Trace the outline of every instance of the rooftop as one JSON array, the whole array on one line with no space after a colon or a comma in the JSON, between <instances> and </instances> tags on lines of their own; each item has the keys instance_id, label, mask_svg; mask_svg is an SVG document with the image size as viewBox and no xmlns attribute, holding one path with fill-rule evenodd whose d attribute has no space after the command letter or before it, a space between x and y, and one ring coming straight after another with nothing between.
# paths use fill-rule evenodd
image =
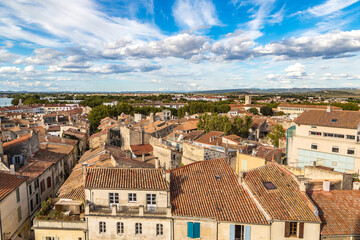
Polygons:
<instances>
[{"instance_id":1,"label":"rooftop","mask_svg":"<svg viewBox=\"0 0 360 240\"><path fill-rule=\"evenodd\" d=\"M267 224L265 217L258 208L245 189L239 184L237 176L232 169L226 162L225 159L214 159L205 161L193 163L176 169L171 170L171 195L172 213L176 216L185 216L207 218L215 218L220 221L225 221L243 223L248 223Z\"/></svg>"},{"instance_id":2,"label":"rooftop","mask_svg":"<svg viewBox=\"0 0 360 240\"><path fill-rule=\"evenodd\" d=\"M360 191L356 190L332 190L328 192L322 191L315 191L309 194L310 198L313 200L319 211L319 215L322 221L321 234L323 236L346 235L360 235L360 225L359 221L360 211Z\"/></svg>"},{"instance_id":3,"label":"rooftop","mask_svg":"<svg viewBox=\"0 0 360 240\"><path fill-rule=\"evenodd\" d=\"M0 201L1 201L9 194L22 184L23 182L27 180L27 177L22 177L17 175L13 175L8 173L2 172L0 172Z\"/></svg>"}]
</instances>

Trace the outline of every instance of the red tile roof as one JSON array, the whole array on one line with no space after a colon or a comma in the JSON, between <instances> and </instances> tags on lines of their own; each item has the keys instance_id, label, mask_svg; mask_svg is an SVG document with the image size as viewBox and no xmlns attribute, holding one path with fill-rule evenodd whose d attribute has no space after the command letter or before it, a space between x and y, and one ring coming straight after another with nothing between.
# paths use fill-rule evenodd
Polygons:
<instances>
[{"instance_id":1,"label":"red tile roof","mask_svg":"<svg viewBox=\"0 0 360 240\"><path fill-rule=\"evenodd\" d=\"M245 172L244 182L254 196L265 211L272 219L281 220L299 221L320 222L320 220L314 213L315 209L310 201L304 193L300 192L299 187L292 174L275 163L271 163ZM271 182L275 185L276 189L271 190L267 190L264 184L266 182Z\"/></svg>"},{"instance_id":2,"label":"red tile roof","mask_svg":"<svg viewBox=\"0 0 360 240\"><path fill-rule=\"evenodd\" d=\"M85 182L85 188L96 188L119 189L132 189L155 190L169 190L169 183L165 179L163 175L163 171L159 169L151 169L129 168L87 168L87 174Z\"/></svg>"},{"instance_id":3,"label":"red tile roof","mask_svg":"<svg viewBox=\"0 0 360 240\"><path fill-rule=\"evenodd\" d=\"M9 142L4 143L3 146L4 150L6 150L10 148L14 147L18 145L28 141L31 137L31 134L29 134L24 136L23 136Z\"/></svg>"},{"instance_id":4,"label":"red tile roof","mask_svg":"<svg viewBox=\"0 0 360 240\"><path fill-rule=\"evenodd\" d=\"M182 216L208 218L215 218L220 221L225 221L241 223L248 223L267 224L266 218L257 207L255 203L243 187L239 184L237 176L224 159L215 159L194 163L175 169L171 170L171 194L172 214L178 216Z\"/></svg>"},{"instance_id":5,"label":"red tile roof","mask_svg":"<svg viewBox=\"0 0 360 240\"><path fill-rule=\"evenodd\" d=\"M178 126L173 129L175 131L179 131L184 132L182 131L196 130L197 128L197 124L199 120L191 120L187 121Z\"/></svg>"},{"instance_id":6,"label":"red tile roof","mask_svg":"<svg viewBox=\"0 0 360 240\"><path fill-rule=\"evenodd\" d=\"M222 142L222 138L220 138L226 134L224 132L216 131L212 131L208 133L195 140L195 142L202 143L202 144L215 145L220 145Z\"/></svg>"},{"instance_id":7,"label":"red tile roof","mask_svg":"<svg viewBox=\"0 0 360 240\"><path fill-rule=\"evenodd\" d=\"M338 128L357 129L360 123L360 111L333 111L329 112L325 111L309 110L311 111L304 111L300 116L295 122L298 124L308 125L321 126Z\"/></svg>"},{"instance_id":8,"label":"red tile roof","mask_svg":"<svg viewBox=\"0 0 360 240\"><path fill-rule=\"evenodd\" d=\"M9 194L22 184L23 182L27 180L27 177L22 177L3 172L0 172L0 201L1 201Z\"/></svg>"},{"instance_id":9,"label":"red tile roof","mask_svg":"<svg viewBox=\"0 0 360 240\"><path fill-rule=\"evenodd\" d=\"M20 172L25 176L29 177L28 181L30 182L32 181L39 176L43 174L46 170L50 168L53 164L52 162L38 161L34 161L29 164L22 167L18 172L20 173Z\"/></svg>"},{"instance_id":10,"label":"red tile roof","mask_svg":"<svg viewBox=\"0 0 360 240\"><path fill-rule=\"evenodd\" d=\"M309 194L310 198L313 200L319 211L319 215L322 222L321 235L324 236L349 235L360 235L360 191L356 190L332 190L329 192L319 191L315 191Z\"/></svg>"},{"instance_id":11,"label":"red tile roof","mask_svg":"<svg viewBox=\"0 0 360 240\"><path fill-rule=\"evenodd\" d=\"M139 156L143 154L151 154L149 153L153 152L153 148L151 144L142 144L140 145L130 145L131 151L137 156Z\"/></svg>"}]
</instances>

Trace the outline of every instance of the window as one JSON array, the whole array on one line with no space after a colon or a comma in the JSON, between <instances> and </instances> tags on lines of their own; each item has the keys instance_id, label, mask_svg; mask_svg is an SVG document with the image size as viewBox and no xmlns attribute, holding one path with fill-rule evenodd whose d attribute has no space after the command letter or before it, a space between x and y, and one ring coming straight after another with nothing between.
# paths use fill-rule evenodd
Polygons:
<instances>
[{"instance_id":1,"label":"window","mask_svg":"<svg viewBox=\"0 0 360 240\"><path fill-rule=\"evenodd\" d=\"M311 144L311 149L313 150L317 150L318 148L317 144Z\"/></svg>"},{"instance_id":2,"label":"window","mask_svg":"<svg viewBox=\"0 0 360 240\"><path fill-rule=\"evenodd\" d=\"M343 138L346 136L342 134L326 133L324 133L323 136L326 137L342 138Z\"/></svg>"},{"instance_id":3,"label":"window","mask_svg":"<svg viewBox=\"0 0 360 240\"><path fill-rule=\"evenodd\" d=\"M34 185L35 189L39 188L39 181L37 178L34 183Z\"/></svg>"},{"instance_id":4,"label":"window","mask_svg":"<svg viewBox=\"0 0 360 240\"><path fill-rule=\"evenodd\" d=\"M137 202L137 194L135 193L129 193L128 196L128 202Z\"/></svg>"},{"instance_id":5,"label":"window","mask_svg":"<svg viewBox=\"0 0 360 240\"><path fill-rule=\"evenodd\" d=\"M14 164L20 164L21 162L21 156L20 155L16 155L15 157L14 155Z\"/></svg>"},{"instance_id":6,"label":"window","mask_svg":"<svg viewBox=\"0 0 360 240\"><path fill-rule=\"evenodd\" d=\"M291 222L286 222L285 225L285 237L294 237L303 238L304 232L304 223Z\"/></svg>"},{"instance_id":7,"label":"window","mask_svg":"<svg viewBox=\"0 0 360 240\"><path fill-rule=\"evenodd\" d=\"M347 140L348 139L355 140L355 135L346 135Z\"/></svg>"},{"instance_id":8,"label":"window","mask_svg":"<svg viewBox=\"0 0 360 240\"><path fill-rule=\"evenodd\" d=\"M45 236L45 240L55 240L55 237L51 237L47 236L46 238Z\"/></svg>"},{"instance_id":9,"label":"window","mask_svg":"<svg viewBox=\"0 0 360 240\"><path fill-rule=\"evenodd\" d=\"M100 223L99 221L99 233L105 233L106 231L106 223L101 221Z\"/></svg>"},{"instance_id":10,"label":"window","mask_svg":"<svg viewBox=\"0 0 360 240\"><path fill-rule=\"evenodd\" d=\"M355 149L350 148L348 149L347 150L347 154L350 155L355 155Z\"/></svg>"},{"instance_id":11,"label":"window","mask_svg":"<svg viewBox=\"0 0 360 240\"><path fill-rule=\"evenodd\" d=\"M290 236L293 237L293 236L296 237L297 235L297 223L295 222L290 222Z\"/></svg>"},{"instance_id":12,"label":"window","mask_svg":"<svg viewBox=\"0 0 360 240\"><path fill-rule=\"evenodd\" d=\"M123 234L124 232L124 223L122 222L117 222L117 234Z\"/></svg>"},{"instance_id":13,"label":"window","mask_svg":"<svg viewBox=\"0 0 360 240\"><path fill-rule=\"evenodd\" d=\"M263 182L264 185L267 190L271 190L276 189L275 185L271 182Z\"/></svg>"},{"instance_id":14,"label":"window","mask_svg":"<svg viewBox=\"0 0 360 240\"><path fill-rule=\"evenodd\" d=\"M188 222L187 225L187 237L190 238L200 238L200 223L198 222Z\"/></svg>"},{"instance_id":15,"label":"window","mask_svg":"<svg viewBox=\"0 0 360 240\"><path fill-rule=\"evenodd\" d=\"M332 119L331 122L337 122L338 119Z\"/></svg>"},{"instance_id":16,"label":"window","mask_svg":"<svg viewBox=\"0 0 360 240\"><path fill-rule=\"evenodd\" d=\"M157 224L156 227L156 235L163 235L163 224Z\"/></svg>"},{"instance_id":17,"label":"window","mask_svg":"<svg viewBox=\"0 0 360 240\"><path fill-rule=\"evenodd\" d=\"M56 176L56 181L55 179L57 185L59 182L59 178L60 177Z\"/></svg>"},{"instance_id":18,"label":"window","mask_svg":"<svg viewBox=\"0 0 360 240\"><path fill-rule=\"evenodd\" d=\"M20 192L18 187L16 190L16 194L17 204L20 200Z\"/></svg>"},{"instance_id":19,"label":"window","mask_svg":"<svg viewBox=\"0 0 360 240\"><path fill-rule=\"evenodd\" d=\"M32 213L33 210L33 199L31 199L30 202L30 207Z\"/></svg>"},{"instance_id":20,"label":"window","mask_svg":"<svg viewBox=\"0 0 360 240\"><path fill-rule=\"evenodd\" d=\"M335 153L339 153L339 147L332 147L332 152Z\"/></svg>"},{"instance_id":21,"label":"window","mask_svg":"<svg viewBox=\"0 0 360 240\"><path fill-rule=\"evenodd\" d=\"M137 235L138 234L142 234L142 224L140 223L136 223L135 226L135 234Z\"/></svg>"},{"instance_id":22,"label":"window","mask_svg":"<svg viewBox=\"0 0 360 240\"><path fill-rule=\"evenodd\" d=\"M50 188L51 186L51 177L48 177L47 180L47 188Z\"/></svg>"},{"instance_id":23,"label":"window","mask_svg":"<svg viewBox=\"0 0 360 240\"><path fill-rule=\"evenodd\" d=\"M29 188L29 195L33 194L32 193L32 185L30 183Z\"/></svg>"},{"instance_id":24,"label":"window","mask_svg":"<svg viewBox=\"0 0 360 240\"><path fill-rule=\"evenodd\" d=\"M235 239L238 240L245 240L245 232L244 225L235 225Z\"/></svg>"},{"instance_id":25,"label":"window","mask_svg":"<svg viewBox=\"0 0 360 240\"><path fill-rule=\"evenodd\" d=\"M321 136L321 132L318 132L310 131L310 135L319 136Z\"/></svg>"},{"instance_id":26,"label":"window","mask_svg":"<svg viewBox=\"0 0 360 240\"><path fill-rule=\"evenodd\" d=\"M36 205L38 205L40 201L39 200L39 196L37 192L36 195Z\"/></svg>"},{"instance_id":27,"label":"window","mask_svg":"<svg viewBox=\"0 0 360 240\"><path fill-rule=\"evenodd\" d=\"M112 204L118 204L119 202L119 194L117 193L109 193L109 202L110 206Z\"/></svg>"},{"instance_id":28,"label":"window","mask_svg":"<svg viewBox=\"0 0 360 240\"><path fill-rule=\"evenodd\" d=\"M18 216L18 222L20 222L22 218L21 207L20 205L17 210Z\"/></svg>"}]
</instances>

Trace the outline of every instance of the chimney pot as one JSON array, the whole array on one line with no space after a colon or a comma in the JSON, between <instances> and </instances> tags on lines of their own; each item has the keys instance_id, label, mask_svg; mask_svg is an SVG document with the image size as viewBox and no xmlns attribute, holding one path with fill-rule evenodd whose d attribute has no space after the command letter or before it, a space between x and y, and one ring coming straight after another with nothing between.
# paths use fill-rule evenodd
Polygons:
<instances>
[{"instance_id":1,"label":"chimney pot","mask_svg":"<svg viewBox=\"0 0 360 240\"><path fill-rule=\"evenodd\" d=\"M15 173L15 167L12 163L10 166L10 174L14 175Z\"/></svg>"},{"instance_id":2,"label":"chimney pot","mask_svg":"<svg viewBox=\"0 0 360 240\"><path fill-rule=\"evenodd\" d=\"M329 192L330 190L330 181L323 181L323 191Z\"/></svg>"}]
</instances>

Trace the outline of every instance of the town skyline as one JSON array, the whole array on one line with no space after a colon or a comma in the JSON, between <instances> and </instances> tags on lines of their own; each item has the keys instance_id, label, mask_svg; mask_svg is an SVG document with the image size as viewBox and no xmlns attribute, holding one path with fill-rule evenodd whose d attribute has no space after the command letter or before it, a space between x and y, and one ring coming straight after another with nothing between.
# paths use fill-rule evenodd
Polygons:
<instances>
[{"instance_id":1,"label":"town skyline","mask_svg":"<svg viewBox=\"0 0 360 240\"><path fill-rule=\"evenodd\" d=\"M355 88L359 87L360 73L357 67L360 60L359 0L336 1L332 0L304 2L275 0L267 1L250 0L246 1L233 0L225 1L198 0L194 1L184 0L162 1L145 0L128 2L123 0L116 3L108 0L49 1L45 3L37 0L32 2L22 1L10 1L2 3L0 10L3 17L0 21L0 91L79 91L130 92L137 91L184 92L220 89L273 88L335 88L344 87Z\"/></svg>"}]
</instances>

